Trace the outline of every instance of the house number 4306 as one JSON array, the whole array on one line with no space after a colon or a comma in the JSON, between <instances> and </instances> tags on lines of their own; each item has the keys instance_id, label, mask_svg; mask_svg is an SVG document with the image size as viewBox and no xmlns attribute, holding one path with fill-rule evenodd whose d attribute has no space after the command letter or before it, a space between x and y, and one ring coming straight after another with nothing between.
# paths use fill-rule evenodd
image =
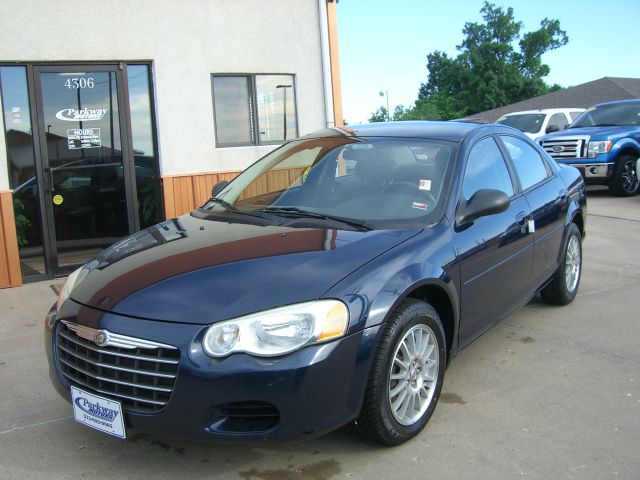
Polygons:
<instances>
[{"instance_id":1,"label":"house number 4306","mask_svg":"<svg viewBox=\"0 0 640 480\"><path fill-rule=\"evenodd\" d=\"M72 78L68 78L63 85L69 89L75 89L94 88L95 85L93 77L82 77L78 78L74 77Z\"/></svg>"}]
</instances>

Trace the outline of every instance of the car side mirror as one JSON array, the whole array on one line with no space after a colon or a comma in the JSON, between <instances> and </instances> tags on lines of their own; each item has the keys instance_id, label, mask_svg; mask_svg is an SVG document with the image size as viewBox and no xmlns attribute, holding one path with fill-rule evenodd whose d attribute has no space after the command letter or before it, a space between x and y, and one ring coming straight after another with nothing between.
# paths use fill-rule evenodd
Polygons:
<instances>
[{"instance_id":1,"label":"car side mirror","mask_svg":"<svg viewBox=\"0 0 640 480\"><path fill-rule=\"evenodd\" d=\"M226 180L222 180L218 182L213 186L211 193L212 198L216 197L218 193L219 193L230 183Z\"/></svg>"},{"instance_id":2,"label":"car side mirror","mask_svg":"<svg viewBox=\"0 0 640 480\"><path fill-rule=\"evenodd\" d=\"M503 191L491 189L480 189L467 201L461 200L456 218L457 225L461 226L481 217L497 214L506 211L510 205L510 199Z\"/></svg>"},{"instance_id":3,"label":"car side mirror","mask_svg":"<svg viewBox=\"0 0 640 480\"><path fill-rule=\"evenodd\" d=\"M561 129L559 125L548 125L545 131L546 134L550 133L560 131Z\"/></svg>"}]
</instances>

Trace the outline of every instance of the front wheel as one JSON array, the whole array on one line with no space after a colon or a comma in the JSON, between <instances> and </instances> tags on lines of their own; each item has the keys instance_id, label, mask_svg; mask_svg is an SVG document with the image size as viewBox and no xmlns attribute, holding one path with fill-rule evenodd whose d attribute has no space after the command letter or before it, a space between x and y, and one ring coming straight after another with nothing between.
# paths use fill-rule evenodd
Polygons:
<instances>
[{"instance_id":1,"label":"front wheel","mask_svg":"<svg viewBox=\"0 0 640 480\"><path fill-rule=\"evenodd\" d=\"M577 293L581 276L582 264L582 247L581 243L582 239L580 232L576 225L573 222L569 227L564 247L563 255L559 266L553 276L551 281L541 292L542 297L545 302L556 305L566 305L573 301Z\"/></svg>"},{"instance_id":2,"label":"front wheel","mask_svg":"<svg viewBox=\"0 0 640 480\"><path fill-rule=\"evenodd\" d=\"M436 310L426 302L415 299L406 299L393 313L386 327L374 359L361 412L356 422L358 431L366 437L387 445L398 445L417 435L424 427L433 413L441 391L446 361L445 339L440 318Z\"/></svg>"},{"instance_id":3,"label":"front wheel","mask_svg":"<svg viewBox=\"0 0 640 480\"><path fill-rule=\"evenodd\" d=\"M621 155L616 162L614 166L614 170L609 185L610 191L616 195L621 196L632 196L638 191L639 182L637 168L637 159L630 155Z\"/></svg>"}]
</instances>

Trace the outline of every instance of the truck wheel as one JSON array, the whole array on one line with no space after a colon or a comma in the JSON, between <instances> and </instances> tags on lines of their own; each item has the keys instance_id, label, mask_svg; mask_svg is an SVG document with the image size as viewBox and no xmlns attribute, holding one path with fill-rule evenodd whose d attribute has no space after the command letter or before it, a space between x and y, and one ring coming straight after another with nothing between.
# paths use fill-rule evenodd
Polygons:
<instances>
[{"instance_id":1,"label":"truck wheel","mask_svg":"<svg viewBox=\"0 0 640 480\"><path fill-rule=\"evenodd\" d=\"M621 155L617 160L614 166L614 171L609 184L609 188L612 193L618 196L632 196L637 192L639 183L637 172L637 159L630 155Z\"/></svg>"}]
</instances>

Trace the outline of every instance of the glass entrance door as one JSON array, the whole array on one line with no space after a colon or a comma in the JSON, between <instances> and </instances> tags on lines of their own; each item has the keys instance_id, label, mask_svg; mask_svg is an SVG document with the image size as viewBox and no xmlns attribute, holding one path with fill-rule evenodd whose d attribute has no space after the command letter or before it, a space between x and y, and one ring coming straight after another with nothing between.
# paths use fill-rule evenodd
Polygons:
<instances>
[{"instance_id":1,"label":"glass entrance door","mask_svg":"<svg viewBox=\"0 0 640 480\"><path fill-rule=\"evenodd\" d=\"M83 67L34 67L35 92L38 109L39 142L41 155L40 170L44 190L43 203L48 225L49 249L48 260L51 273L62 274L88 260L101 250L135 229L134 200L130 148L124 124L123 80L121 71L115 66L94 66Z\"/></svg>"}]
</instances>

